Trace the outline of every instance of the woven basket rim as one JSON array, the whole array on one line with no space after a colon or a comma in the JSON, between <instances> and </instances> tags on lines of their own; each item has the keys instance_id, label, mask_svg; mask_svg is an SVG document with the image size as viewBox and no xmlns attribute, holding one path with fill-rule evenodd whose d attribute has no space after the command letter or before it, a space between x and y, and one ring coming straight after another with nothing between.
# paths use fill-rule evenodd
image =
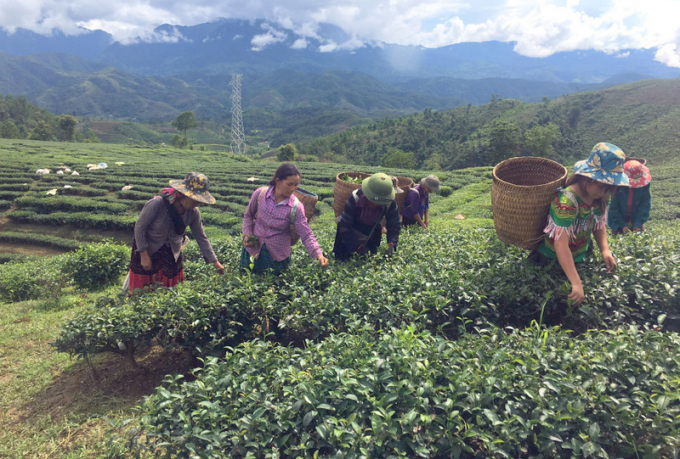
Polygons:
<instances>
[{"instance_id":1,"label":"woven basket rim","mask_svg":"<svg viewBox=\"0 0 680 459\"><path fill-rule=\"evenodd\" d=\"M510 158L503 161L494 166L492 173L493 181L498 183L500 185L529 190L547 186L551 186L565 179L568 175L568 171L565 166L555 161L546 158L536 157L532 157L520 157ZM562 168L563 173L559 178L537 185L521 185L506 181L498 177L497 170L499 170L506 166L512 162L517 162L517 160L521 160L524 162L534 162L548 164L556 167L556 169Z\"/></svg>"}]
</instances>

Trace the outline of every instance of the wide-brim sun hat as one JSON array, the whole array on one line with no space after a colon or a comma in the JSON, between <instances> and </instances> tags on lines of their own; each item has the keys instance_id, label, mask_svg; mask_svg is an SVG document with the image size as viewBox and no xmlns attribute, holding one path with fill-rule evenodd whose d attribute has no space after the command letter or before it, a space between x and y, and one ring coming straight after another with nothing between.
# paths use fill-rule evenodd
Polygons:
<instances>
[{"instance_id":1,"label":"wide-brim sun hat","mask_svg":"<svg viewBox=\"0 0 680 459\"><path fill-rule=\"evenodd\" d=\"M585 176L597 181L610 185L619 186L629 186L629 181L624 171L623 167L625 159L625 153L618 147L610 143L602 142L594 146L587 160L580 161L575 164L574 169L574 174Z\"/></svg>"},{"instance_id":2,"label":"wide-brim sun hat","mask_svg":"<svg viewBox=\"0 0 680 459\"><path fill-rule=\"evenodd\" d=\"M651 174L648 168L640 162L636 160L629 160L624 163L624 171L632 188L638 188L646 186L651 182Z\"/></svg>"},{"instance_id":3,"label":"wide-brim sun hat","mask_svg":"<svg viewBox=\"0 0 680 459\"><path fill-rule=\"evenodd\" d=\"M363 180L361 189L368 200L374 204L383 205L389 205L395 198L395 192L392 180L389 176L383 173L376 173Z\"/></svg>"},{"instance_id":4,"label":"wide-brim sun hat","mask_svg":"<svg viewBox=\"0 0 680 459\"><path fill-rule=\"evenodd\" d=\"M203 173L191 172L186 175L185 180L170 180L169 183L170 186L184 195L201 203L208 204L214 204L216 201L214 197L209 193L209 180Z\"/></svg>"},{"instance_id":5,"label":"wide-brim sun hat","mask_svg":"<svg viewBox=\"0 0 680 459\"><path fill-rule=\"evenodd\" d=\"M432 192L436 192L440 190L441 187L439 179L434 175L428 175L428 176L421 179L420 184L420 185L425 186L428 190Z\"/></svg>"}]
</instances>

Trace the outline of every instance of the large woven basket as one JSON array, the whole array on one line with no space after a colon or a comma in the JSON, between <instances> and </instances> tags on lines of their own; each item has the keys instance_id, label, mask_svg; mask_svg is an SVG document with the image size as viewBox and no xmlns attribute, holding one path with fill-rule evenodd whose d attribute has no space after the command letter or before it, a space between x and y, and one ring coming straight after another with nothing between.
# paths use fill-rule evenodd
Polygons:
<instances>
[{"instance_id":1,"label":"large woven basket","mask_svg":"<svg viewBox=\"0 0 680 459\"><path fill-rule=\"evenodd\" d=\"M311 220L314 213L315 206L318 200L318 195L310 192L302 188L298 187L294 193L298 200L303 204L307 220Z\"/></svg>"},{"instance_id":2,"label":"large woven basket","mask_svg":"<svg viewBox=\"0 0 680 459\"><path fill-rule=\"evenodd\" d=\"M342 214L347 199L354 190L361 188L361 181L371 175L370 174L354 171L356 172L342 172L337 174L334 189L334 211L336 219ZM359 178L358 183L352 183L342 180L342 176L346 175L351 178Z\"/></svg>"},{"instance_id":3,"label":"large woven basket","mask_svg":"<svg viewBox=\"0 0 680 459\"><path fill-rule=\"evenodd\" d=\"M499 239L525 249L532 250L538 246L543 236L551 202L555 197L557 188L565 185L568 172L564 166L554 161L537 157L518 157L503 161L494 167L491 193L494 224Z\"/></svg>"},{"instance_id":4,"label":"large woven basket","mask_svg":"<svg viewBox=\"0 0 680 459\"><path fill-rule=\"evenodd\" d=\"M395 201L397 204L400 214L403 209L408 191L414 186L414 182L411 178L402 176L397 176L397 186L399 190L395 195Z\"/></svg>"}]
</instances>

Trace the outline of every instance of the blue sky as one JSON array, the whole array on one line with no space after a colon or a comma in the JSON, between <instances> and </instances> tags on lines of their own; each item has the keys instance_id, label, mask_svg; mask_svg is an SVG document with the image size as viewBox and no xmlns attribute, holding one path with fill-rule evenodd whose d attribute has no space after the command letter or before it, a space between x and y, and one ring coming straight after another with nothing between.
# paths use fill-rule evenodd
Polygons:
<instances>
[{"instance_id":1,"label":"blue sky","mask_svg":"<svg viewBox=\"0 0 680 459\"><path fill-rule=\"evenodd\" d=\"M323 52L384 43L438 47L462 42L495 40L516 43L515 51L525 56L544 57L560 51L595 50L616 54L624 49L655 49L657 61L680 68L680 0L618 0L614 1L576 0L512 0L502 1L480 0L291 0L284 1L254 0L119 0L108 2L88 0L0 0L0 27L11 33L20 27L48 35L57 29L67 34L78 34L84 28L105 30L123 44L139 40L174 40L182 37L157 36L153 29L160 24L191 25L211 21L221 17L250 20L264 19L293 31L297 37L296 47L304 47L310 38L318 38L319 23L328 23L340 27L353 38L343 43L325 41ZM277 41L277 27L273 27L254 39L253 48L259 49Z\"/></svg>"}]
</instances>

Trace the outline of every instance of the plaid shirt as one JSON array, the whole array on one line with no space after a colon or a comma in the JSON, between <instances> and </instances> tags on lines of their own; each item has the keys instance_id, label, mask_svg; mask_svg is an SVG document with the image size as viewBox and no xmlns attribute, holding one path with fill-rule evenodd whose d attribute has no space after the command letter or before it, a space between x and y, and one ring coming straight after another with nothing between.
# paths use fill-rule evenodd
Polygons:
<instances>
[{"instance_id":1,"label":"plaid shirt","mask_svg":"<svg viewBox=\"0 0 680 459\"><path fill-rule=\"evenodd\" d=\"M259 255L260 249L265 243L274 261L282 261L289 257L291 252L290 215L294 200L294 194L277 205L274 195L275 187L269 187L263 199L258 203L259 192L265 187L261 187L254 192L245 212L242 230L244 238L251 235L257 236L259 240L258 247L245 247L249 254L253 256ZM309 226L302 203L298 202L298 207L295 217L295 228L310 256L315 259L322 255L322 251ZM256 218L258 211L261 218Z\"/></svg>"}]
</instances>

